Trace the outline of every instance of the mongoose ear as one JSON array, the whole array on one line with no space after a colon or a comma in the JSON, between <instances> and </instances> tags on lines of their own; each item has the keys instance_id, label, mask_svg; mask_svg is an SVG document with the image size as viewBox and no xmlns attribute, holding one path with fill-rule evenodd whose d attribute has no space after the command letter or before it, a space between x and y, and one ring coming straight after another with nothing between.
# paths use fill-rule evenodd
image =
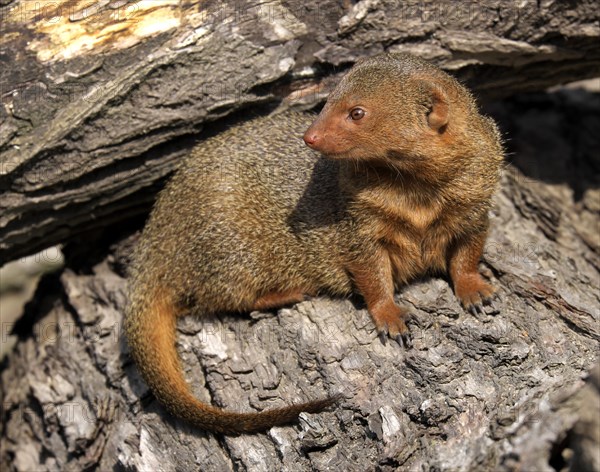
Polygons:
<instances>
[{"instance_id":1,"label":"mongoose ear","mask_svg":"<svg viewBox=\"0 0 600 472\"><path fill-rule=\"evenodd\" d=\"M429 110L427 117L428 124L431 129L440 133L444 131L444 127L448 124L449 118L449 109L447 96L440 86L432 84L428 84L429 104Z\"/></svg>"}]
</instances>

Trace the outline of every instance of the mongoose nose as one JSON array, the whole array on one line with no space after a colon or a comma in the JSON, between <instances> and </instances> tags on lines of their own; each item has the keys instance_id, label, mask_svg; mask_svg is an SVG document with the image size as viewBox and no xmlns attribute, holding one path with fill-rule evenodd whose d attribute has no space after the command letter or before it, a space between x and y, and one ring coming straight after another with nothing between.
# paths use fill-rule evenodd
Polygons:
<instances>
[{"instance_id":1,"label":"mongoose nose","mask_svg":"<svg viewBox=\"0 0 600 472\"><path fill-rule=\"evenodd\" d=\"M305 133L303 137L304 141L308 146L312 148L316 145L319 140L319 135L315 132L310 129L305 132Z\"/></svg>"}]
</instances>

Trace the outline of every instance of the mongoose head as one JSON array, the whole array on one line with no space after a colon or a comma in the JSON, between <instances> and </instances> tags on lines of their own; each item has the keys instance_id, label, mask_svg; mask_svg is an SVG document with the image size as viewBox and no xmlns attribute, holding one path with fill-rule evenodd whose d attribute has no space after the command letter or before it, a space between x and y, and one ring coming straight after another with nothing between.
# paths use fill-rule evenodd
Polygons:
<instances>
[{"instance_id":1,"label":"mongoose head","mask_svg":"<svg viewBox=\"0 0 600 472\"><path fill-rule=\"evenodd\" d=\"M464 129L466 119L476 107L470 93L453 78L436 67L413 56L405 54L382 54L358 62L340 82L330 95L322 111L304 135L304 140L308 146L331 158L375 161L404 170L416 171L424 165L431 166L433 160L439 165L452 158L464 147Z\"/></svg>"}]
</instances>

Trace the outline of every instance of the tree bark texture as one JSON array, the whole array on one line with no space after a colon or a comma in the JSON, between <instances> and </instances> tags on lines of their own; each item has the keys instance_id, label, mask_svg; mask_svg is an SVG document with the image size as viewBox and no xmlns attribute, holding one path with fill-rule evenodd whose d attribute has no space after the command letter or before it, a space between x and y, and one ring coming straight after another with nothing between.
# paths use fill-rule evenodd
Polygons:
<instances>
[{"instance_id":1,"label":"tree bark texture","mask_svg":"<svg viewBox=\"0 0 600 472\"><path fill-rule=\"evenodd\" d=\"M1 178L0 251L5 261L57 242L65 242L66 267L60 274L44 277L22 320L14 326L2 323L2 337L15 332L20 340L2 366L2 418L0 436L2 470L138 470L142 471L233 470L366 470L515 471L593 470L597 457L598 372L585 382L598 360L599 323L600 219L599 158L600 96L580 90L547 94L523 94L498 102L491 99L599 73L598 22L593 2L472 3L468 15L449 14L452 4L373 1L304 3L301 8L285 2L243 3L208 2L199 7L187 2L98 3L97 16L80 12L72 1L67 19L57 14L52 28L39 19L14 20L23 2L2 2L4 60L21 66L2 70ZM197 397L230 410L257 411L342 391L344 398L338 406L318 415L302 415L300 423L252 436L226 437L200 431L169 417L148 392L129 356L121 335L122 314L127 302L126 274L131 251L157 189L189 147L226 123L266 112L281 101L286 106L314 107L338 76L359 57L383 50L410 50L454 71L486 99L486 110L498 120L506 137L509 159L495 203L482 267L500 292L497 315L472 315L462 311L445 279L424 279L401 290L397 299L412 310L413 349L405 351L391 342L382 346L361 300L312 299L277 312L180 320L177 346L189 381ZM101 16L103 10L134 12L138 21L123 28ZM57 27L75 36L72 42L55 45ZM27 95L39 90L43 99Z\"/></svg>"}]
</instances>

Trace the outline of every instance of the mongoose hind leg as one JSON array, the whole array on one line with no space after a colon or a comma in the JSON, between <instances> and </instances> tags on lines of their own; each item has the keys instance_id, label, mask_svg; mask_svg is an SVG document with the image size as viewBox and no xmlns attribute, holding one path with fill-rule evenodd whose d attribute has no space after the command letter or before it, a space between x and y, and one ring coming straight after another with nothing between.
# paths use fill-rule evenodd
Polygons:
<instances>
[{"instance_id":1,"label":"mongoose hind leg","mask_svg":"<svg viewBox=\"0 0 600 472\"><path fill-rule=\"evenodd\" d=\"M454 287L455 294L464 308L473 314L482 313L486 312L483 306L491 306L494 299L496 290L489 282L485 281L479 272L478 268L478 264L482 254L486 234L483 233L463 242L455 247L450 257L450 274ZM493 306L490 312L495 311Z\"/></svg>"},{"instance_id":2,"label":"mongoose hind leg","mask_svg":"<svg viewBox=\"0 0 600 472\"><path fill-rule=\"evenodd\" d=\"M265 310L282 307L282 306L291 305L305 300L306 296L302 290L289 290L291 291L277 292L272 292L262 296L257 299L251 309L260 311Z\"/></svg>"},{"instance_id":3,"label":"mongoose hind leg","mask_svg":"<svg viewBox=\"0 0 600 472\"><path fill-rule=\"evenodd\" d=\"M394 339L401 347L412 348L412 340L406 322L409 315L408 310L397 305L394 300L394 287L391 263L389 257L382 249L372 260L354 264L349 268L357 288L364 298L379 335L381 341L384 345L388 336Z\"/></svg>"}]
</instances>

